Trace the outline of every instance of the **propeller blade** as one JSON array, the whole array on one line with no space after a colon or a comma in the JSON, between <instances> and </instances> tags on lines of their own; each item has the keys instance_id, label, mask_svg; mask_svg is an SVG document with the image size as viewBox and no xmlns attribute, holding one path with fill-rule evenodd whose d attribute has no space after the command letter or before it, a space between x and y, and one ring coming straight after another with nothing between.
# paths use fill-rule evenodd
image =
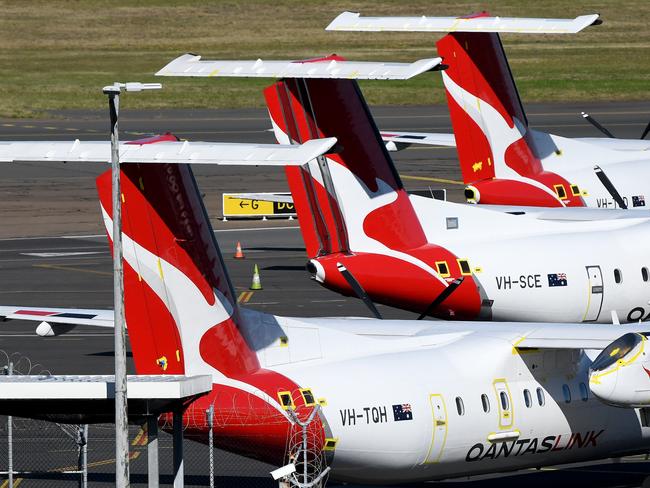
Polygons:
<instances>
[{"instance_id":1,"label":"propeller blade","mask_svg":"<svg viewBox=\"0 0 650 488\"><path fill-rule=\"evenodd\" d=\"M623 199L610 180L604 172L597 164L594 168L596 175L603 185L605 187L619 207L623 209L627 209L627 205L625 203Z\"/></svg>"},{"instance_id":2,"label":"propeller blade","mask_svg":"<svg viewBox=\"0 0 650 488\"><path fill-rule=\"evenodd\" d=\"M585 119L592 125L597 129L608 137L611 138L615 138L615 136L592 117L588 114L584 112L581 112L582 117Z\"/></svg>"},{"instance_id":3,"label":"propeller blade","mask_svg":"<svg viewBox=\"0 0 650 488\"><path fill-rule=\"evenodd\" d=\"M351 287L357 296L357 297L361 299L376 318L383 319L380 313L377 309L374 304L360 284L352 274L345 266L340 263L337 263L337 268L347 282Z\"/></svg>"},{"instance_id":4,"label":"propeller blade","mask_svg":"<svg viewBox=\"0 0 650 488\"><path fill-rule=\"evenodd\" d=\"M649 122L646 127L640 139L642 140L646 138L646 137L650 131L650 122Z\"/></svg>"},{"instance_id":5,"label":"propeller blade","mask_svg":"<svg viewBox=\"0 0 650 488\"><path fill-rule=\"evenodd\" d=\"M421 320L431 313L434 310L445 300L461 285L464 280L463 276L452 281L433 301L427 308L418 318L417 320Z\"/></svg>"}]
</instances>

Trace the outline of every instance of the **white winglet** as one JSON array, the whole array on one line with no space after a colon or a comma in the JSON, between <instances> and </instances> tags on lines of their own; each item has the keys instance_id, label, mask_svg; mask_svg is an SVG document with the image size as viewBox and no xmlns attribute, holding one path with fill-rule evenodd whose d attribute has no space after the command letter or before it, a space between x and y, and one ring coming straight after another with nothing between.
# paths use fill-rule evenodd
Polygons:
<instances>
[{"instance_id":1,"label":"white winglet","mask_svg":"<svg viewBox=\"0 0 650 488\"><path fill-rule=\"evenodd\" d=\"M599 15L595 14L579 16L574 19L518 18L485 16L480 14L466 17L429 17L425 16L417 17L362 17L359 13L343 12L325 28L329 31L373 31L424 32L484 32L550 34L577 33L585 28L598 22Z\"/></svg>"},{"instance_id":2,"label":"white winglet","mask_svg":"<svg viewBox=\"0 0 650 488\"><path fill-rule=\"evenodd\" d=\"M336 142L336 138L312 139L299 145L191 142L163 142L141 145L124 143L120 143L120 163L177 163L232 165L262 165L271 166L302 165L329 151ZM110 162L111 156L110 141L91 141L81 142L77 140L73 142L30 141L0 142L0 162Z\"/></svg>"},{"instance_id":3,"label":"white winglet","mask_svg":"<svg viewBox=\"0 0 650 488\"><path fill-rule=\"evenodd\" d=\"M251 60L201 60L201 56L190 54L185 54L173 60L158 72L156 76L228 77L296 78L347 79L367 79L404 80L433 69L441 63L441 58L422 59L411 63L367 62L348 61L332 56L319 59L303 61Z\"/></svg>"}]
</instances>

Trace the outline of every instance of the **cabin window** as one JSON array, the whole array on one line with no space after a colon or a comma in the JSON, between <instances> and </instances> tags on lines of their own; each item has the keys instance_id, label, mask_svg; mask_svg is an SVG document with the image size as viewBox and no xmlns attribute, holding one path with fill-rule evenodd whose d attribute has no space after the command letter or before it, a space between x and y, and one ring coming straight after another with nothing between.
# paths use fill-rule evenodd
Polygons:
<instances>
[{"instance_id":1,"label":"cabin window","mask_svg":"<svg viewBox=\"0 0 650 488\"><path fill-rule=\"evenodd\" d=\"M278 392L278 396L283 409L287 410L296 408L295 407L291 392L287 391L280 391L282 392Z\"/></svg>"},{"instance_id":2,"label":"cabin window","mask_svg":"<svg viewBox=\"0 0 650 488\"><path fill-rule=\"evenodd\" d=\"M490 404L488 396L486 394L482 394L481 397L482 406L485 413L488 413L490 410Z\"/></svg>"},{"instance_id":3,"label":"cabin window","mask_svg":"<svg viewBox=\"0 0 650 488\"><path fill-rule=\"evenodd\" d=\"M455 401L456 401L457 412L459 416L463 416L465 413L464 405L463 401L461 397L456 397Z\"/></svg>"},{"instance_id":4,"label":"cabin window","mask_svg":"<svg viewBox=\"0 0 650 488\"><path fill-rule=\"evenodd\" d=\"M639 413L641 424L644 427L649 427L650 425L650 408L646 407L639 409Z\"/></svg>"},{"instance_id":5,"label":"cabin window","mask_svg":"<svg viewBox=\"0 0 650 488\"><path fill-rule=\"evenodd\" d=\"M336 447L338 440L338 438L326 438L324 443L323 450L326 451L334 451Z\"/></svg>"},{"instance_id":6,"label":"cabin window","mask_svg":"<svg viewBox=\"0 0 650 488\"><path fill-rule=\"evenodd\" d=\"M540 389L539 386L536 391L537 395L537 398L539 406L544 406L545 404L545 397L544 392L541 387Z\"/></svg>"},{"instance_id":7,"label":"cabin window","mask_svg":"<svg viewBox=\"0 0 650 488\"><path fill-rule=\"evenodd\" d=\"M620 270L618 269L614 269L614 278L616 283L619 284L622 282L622 274Z\"/></svg>"},{"instance_id":8,"label":"cabin window","mask_svg":"<svg viewBox=\"0 0 650 488\"><path fill-rule=\"evenodd\" d=\"M566 199L567 197L566 191L564 185L560 184L558 185L554 185L554 188L556 193L560 199Z\"/></svg>"},{"instance_id":9,"label":"cabin window","mask_svg":"<svg viewBox=\"0 0 650 488\"><path fill-rule=\"evenodd\" d=\"M471 270L467 259L458 259L457 262L461 272L461 275L472 275Z\"/></svg>"},{"instance_id":10,"label":"cabin window","mask_svg":"<svg viewBox=\"0 0 650 488\"><path fill-rule=\"evenodd\" d=\"M437 270L441 277L449 277L450 275L449 269L448 265L446 261L438 261L434 263L436 264Z\"/></svg>"},{"instance_id":11,"label":"cabin window","mask_svg":"<svg viewBox=\"0 0 650 488\"><path fill-rule=\"evenodd\" d=\"M565 403L570 403L571 401L571 392L569 386L566 384L565 383L562 387L563 394Z\"/></svg>"},{"instance_id":12,"label":"cabin window","mask_svg":"<svg viewBox=\"0 0 650 488\"><path fill-rule=\"evenodd\" d=\"M501 406L503 411L505 411L509 410L509 404L508 395L503 391L501 391L499 395L500 397Z\"/></svg>"},{"instance_id":13,"label":"cabin window","mask_svg":"<svg viewBox=\"0 0 650 488\"><path fill-rule=\"evenodd\" d=\"M647 282L649 280L649 276L648 269L647 267L642 267L641 270L642 278L644 282Z\"/></svg>"},{"instance_id":14,"label":"cabin window","mask_svg":"<svg viewBox=\"0 0 650 488\"><path fill-rule=\"evenodd\" d=\"M527 408L531 408L532 406L532 397L530 392L528 389L524 389L523 391L524 401Z\"/></svg>"},{"instance_id":15,"label":"cabin window","mask_svg":"<svg viewBox=\"0 0 650 488\"><path fill-rule=\"evenodd\" d=\"M582 401L588 401L589 392L587 387L585 383L581 382L579 385L580 392Z\"/></svg>"},{"instance_id":16,"label":"cabin window","mask_svg":"<svg viewBox=\"0 0 650 488\"><path fill-rule=\"evenodd\" d=\"M571 186L570 184L572 195L575 196L580 196L580 190L578 186L579 185L573 184Z\"/></svg>"},{"instance_id":17,"label":"cabin window","mask_svg":"<svg viewBox=\"0 0 650 488\"><path fill-rule=\"evenodd\" d=\"M303 400L305 406L313 406L317 403L311 390L312 389L305 388L307 389L300 389L300 390Z\"/></svg>"}]
</instances>

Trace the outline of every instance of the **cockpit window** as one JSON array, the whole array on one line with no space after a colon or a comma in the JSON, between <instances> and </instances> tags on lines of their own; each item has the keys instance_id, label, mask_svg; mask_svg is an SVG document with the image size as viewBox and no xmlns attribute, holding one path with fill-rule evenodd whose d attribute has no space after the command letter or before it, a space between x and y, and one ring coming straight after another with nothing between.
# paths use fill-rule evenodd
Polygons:
<instances>
[{"instance_id":1,"label":"cockpit window","mask_svg":"<svg viewBox=\"0 0 650 488\"><path fill-rule=\"evenodd\" d=\"M626 355L637 345L642 341L642 336L635 333L627 333L612 343L600 353L591 365L591 369L594 371L600 371L605 369Z\"/></svg>"}]
</instances>

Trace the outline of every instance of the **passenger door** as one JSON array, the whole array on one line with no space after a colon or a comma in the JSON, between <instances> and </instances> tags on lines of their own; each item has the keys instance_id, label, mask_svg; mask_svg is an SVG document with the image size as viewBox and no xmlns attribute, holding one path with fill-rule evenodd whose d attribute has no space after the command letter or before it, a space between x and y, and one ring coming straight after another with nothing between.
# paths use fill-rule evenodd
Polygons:
<instances>
[{"instance_id":1,"label":"passenger door","mask_svg":"<svg viewBox=\"0 0 650 488\"><path fill-rule=\"evenodd\" d=\"M446 442L448 426L447 419L447 412L445 403L441 394L430 394L430 402L432 410L432 418L433 424L431 445L424 463L437 463L440 459Z\"/></svg>"},{"instance_id":2,"label":"passenger door","mask_svg":"<svg viewBox=\"0 0 650 488\"><path fill-rule=\"evenodd\" d=\"M587 266L586 270L588 277L588 287L587 308L582 322L592 322L598 320L602 306L604 291L602 274L600 266Z\"/></svg>"}]
</instances>

